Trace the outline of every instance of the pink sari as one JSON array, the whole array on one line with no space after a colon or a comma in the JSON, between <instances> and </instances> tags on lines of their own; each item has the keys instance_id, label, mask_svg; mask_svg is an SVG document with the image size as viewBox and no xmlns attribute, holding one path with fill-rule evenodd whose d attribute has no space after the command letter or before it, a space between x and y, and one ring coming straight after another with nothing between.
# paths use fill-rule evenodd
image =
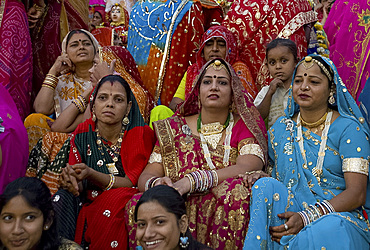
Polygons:
<instances>
[{"instance_id":1,"label":"pink sari","mask_svg":"<svg viewBox=\"0 0 370 250\"><path fill-rule=\"evenodd\" d=\"M0 195L7 185L9 183L20 177L25 176L28 158L28 139L27 132L20 117L16 106L12 98L4 86L0 85L0 116L3 121L0 125L4 128L4 132L0 134L0 143L2 154L2 162L0 166Z\"/></svg>"},{"instance_id":2,"label":"pink sari","mask_svg":"<svg viewBox=\"0 0 370 250\"><path fill-rule=\"evenodd\" d=\"M249 221L250 190L244 186L241 179L235 177L227 179L215 187L203 193L195 193L187 197L186 205L189 218L189 228L193 236L202 243L216 249L242 249ZM153 151L161 155L165 174L174 182L184 177L185 174L201 169L210 170L205 158L199 137L194 135L186 135L183 130L186 125L185 117L198 113L198 103L199 86L204 72L209 63L207 63L200 72L195 85L187 99L175 115L165 120L161 120L154 123L157 139L157 143ZM225 145L218 145L215 149L209 147L210 156L212 161L217 169L226 168L235 164L241 148L248 144L258 144L264 154L266 163L267 149L266 130L262 119L236 74L229 65L232 77L233 102L235 106L234 117L239 116L240 118L233 127L230 144L231 148L228 167L222 164L225 150ZM127 220L128 230L130 237L130 248L135 248L135 229L133 221L133 212L136 204L142 194L136 194L126 206L128 213Z\"/></svg>"},{"instance_id":3,"label":"pink sari","mask_svg":"<svg viewBox=\"0 0 370 250\"><path fill-rule=\"evenodd\" d=\"M30 113L31 102L30 104L31 97L30 94L32 86L32 47L31 40L28 28L28 22L24 6L22 3L16 0L0 0L0 28L0 84L6 87L13 99L22 120Z\"/></svg>"},{"instance_id":4,"label":"pink sari","mask_svg":"<svg viewBox=\"0 0 370 250\"><path fill-rule=\"evenodd\" d=\"M339 74L352 96L358 103L358 98L365 85L366 81L370 76L370 28L369 16L370 6L370 1L342 0L337 0L333 5L330 12L324 27L326 33L329 41L330 58L336 66Z\"/></svg>"}]
</instances>

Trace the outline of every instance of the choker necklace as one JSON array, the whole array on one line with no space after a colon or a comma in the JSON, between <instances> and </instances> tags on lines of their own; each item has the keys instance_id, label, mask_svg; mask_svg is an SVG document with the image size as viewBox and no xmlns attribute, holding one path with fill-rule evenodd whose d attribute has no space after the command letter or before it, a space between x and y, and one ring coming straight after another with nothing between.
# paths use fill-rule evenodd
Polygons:
<instances>
[{"instance_id":1,"label":"choker necklace","mask_svg":"<svg viewBox=\"0 0 370 250\"><path fill-rule=\"evenodd\" d=\"M324 123L327 117L328 113L328 111L326 111L326 112L320 119L315 122L311 123L307 123L309 122L304 121L302 117L300 117L300 121L302 125L308 128L314 128L319 126Z\"/></svg>"},{"instance_id":2,"label":"choker necklace","mask_svg":"<svg viewBox=\"0 0 370 250\"><path fill-rule=\"evenodd\" d=\"M227 122L226 135L224 143L225 153L224 151L223 164L226 168L227 167L229 163L230 149L231 149L230 145L232 130L234 122L233 116L230 112L228 118ZM200 136L202 147L206 161L210 169L212 170L216 169L216 168L212 161L210 157L210 153L208 147L206 139L201 130L198 130ZM222 135L222 132L218 134ZM214 149L216 148L218 143L217 143L215 148Z\"/></svg>"},{"instance_id":3,"label":"choker necklace","mask_svg":"<svg viewBox=\"0 0 370 250\"><path fill-rule=\"evenodd\" d=\"M207 142L211 145L213 149L217 149L216 148L218 144L221 139L223 130L229 125L230 119L230 112L224 125L221 125L220 122L216 122L207 124L202 124L201 119L201 114L200 112L197 121L197 131L201 134L203 135Z\"/></svg>"},{"instance_id":4,"label":"choker necklace","mask_svg":"<svg viewBox=\"0 0 370 250\"><path fill-rule=\"evenodd\" d=\"M317 162L315 167L312 169L312 173L316 178L318 182L319 186L320 185L322 172L323 172L322 168L325 155L326 145L327 139L327 135L330 127L330 123L332 118L333 112L331 109L325 116L326 116L324 129L322 133L320 147L318 154ZM299 112L297 119L297 134L298 138L297 138L299 146L304 162L303 168L309 169L308 168L306 156L306 152L304 148L303 140L304 140L302 133L302 127L301 123L302 121Z\"/></svg>"},{"instance_id":5,"label":"choker necklace","mask_svg":"<svg viewBox=\"0 0 370 250\"><path fill-rule=\"evenodd\" d=\"M102 156L104 156L104 152L102 147L104 147L113 160L113 163L106 163L108 170L111 174L117 175L119 172L117 168L116 167L116 162L118 162L120 155L120 151L124 133L125 129L123 126L119 136L119 137L115 144L110 146L103 142L103 140L108 141L101 136L101 135L98 128L95 129L95 130L97 134L97 138L96 142L98 146L98 150L99 150ZM103 163L100 159L98 162L98 166L102 167ZM104 161L105 163L105 159L103 159Z\"/></svg>"}]
</instances>

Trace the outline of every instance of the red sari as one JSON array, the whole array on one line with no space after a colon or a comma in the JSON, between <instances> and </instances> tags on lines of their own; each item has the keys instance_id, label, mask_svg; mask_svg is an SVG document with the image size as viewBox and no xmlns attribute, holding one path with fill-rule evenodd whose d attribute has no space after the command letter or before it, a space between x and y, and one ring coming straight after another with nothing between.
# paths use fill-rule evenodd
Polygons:
<instances>
[{"instance_id":1,"label":"red sari","mask_svg":"<svg viewBox=\"0 0 370 250\"><path fill-rule=\"evenodd\" d=\"M22 120L30 113L31 101L30 93L32 88L32 46L28 26L28 21L24 6L20 1L14 0L1 0L0 3L0 84L6 87L6 88L12 97L17 107L19 113Z\"/></svg>"},{"instance_id":2,"label":"red sari","mask_svg":"<svg viewBox=\"0 0 370 250\"><path fill-rule=\"evenodd\" d=\"M240 53L240 57L247 65L251 71L254 79L259 90L265 85L269 84L270 80L266 81L270 76L264 62L266 54L265 49L267 44L277 37L288 38L292 40L297 44L298 50L298 59L306 55L307 46L308 46L303 25L313 22L317 20L316 16L307 0L259 0L249 1L237 0L232 5L223 22L226 27L233 32L237 39Z\"/></svg>"}]
</instances>

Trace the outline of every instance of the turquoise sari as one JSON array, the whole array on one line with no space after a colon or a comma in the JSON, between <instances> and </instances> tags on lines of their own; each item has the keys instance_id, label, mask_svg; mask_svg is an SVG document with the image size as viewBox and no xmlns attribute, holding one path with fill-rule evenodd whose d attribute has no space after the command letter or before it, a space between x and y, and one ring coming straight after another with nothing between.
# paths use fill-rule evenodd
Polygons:
<instances>
[{"instance_id":1,"label":"turquoise sari","mask_svg":"<svg viewBox=\"0 0 370 250\"><path fill-rule=\"evenodd\" d=\"M282 237L280 244L272 240L269 231L270 227L281 225L285 223L285 219L281 219L276 215L287 211L298 212L306 209L308 205L313 205L317 202L331 199L345 190L346 186L342 165L344 159L358 160L362 158L369 160L370 150L368 125L361 116L361 112L345 87L338 74L335 67L329 59L324 59L335 73L334 80L337 88L336 103L340 115L330 126L323 165L323 172L319 183L317 179L311 172L317 161L321 138L313 133L307 133L307 129L303 127L304 149L306 150L307 166L305 164L297 140L297 124L292 119L293 115L298 112L298 105L293 101L291 88L285 117L281 117L269 130L269 157L272 167L272 178L263 178L257 181L252 189L252 204L250 212L251 218L245 242L244 249L303 249L369 249L370 235L368 222L366 218L370 208L370 199L369 180L367 190L367 198L365 206L348 212L337 212L325 215L304 227L298 234Z\"/></svg>"}]
</instances>

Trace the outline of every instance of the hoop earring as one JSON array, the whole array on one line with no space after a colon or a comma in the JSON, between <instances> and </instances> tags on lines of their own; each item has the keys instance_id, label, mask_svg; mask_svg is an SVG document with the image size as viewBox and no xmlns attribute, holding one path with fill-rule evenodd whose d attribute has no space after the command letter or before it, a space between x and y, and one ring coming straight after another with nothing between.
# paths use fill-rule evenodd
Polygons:
<instances>
[{"instance_id":1,"label":"hoop earring","mask_svg":"<svg viewBox=\"0 0 370 250\"><path fill-rule=\"evenodd\" d=\"M122 125L127 126L129 123L130 122L128 117L126 116L125 116L122 121Z\"/></svg>"},{"instance_id":2,"label":"hoop earring","mask_svg":"<svg viewBox=\"0 0 370 250\"><path fill-rule=\"evenodd\" d=\"M330 91L330 95L328 96L330 96L328 102L330 103L328 104L334 105L335 103L334 92L332 91Z\"/></svg>"},{"instance_id":3,"label":"hoop earring","mask_svg":"<svg viewBox=\"0 0 370 250\"><path fill-rule=\"evenodd\" d=\"M188 247L189 245L189 239L186 235L185 237L185 233L182 233L183 236L180 236L180 244L179 242L180 247L184 249Z\"/></svg>"}]
</instances>

